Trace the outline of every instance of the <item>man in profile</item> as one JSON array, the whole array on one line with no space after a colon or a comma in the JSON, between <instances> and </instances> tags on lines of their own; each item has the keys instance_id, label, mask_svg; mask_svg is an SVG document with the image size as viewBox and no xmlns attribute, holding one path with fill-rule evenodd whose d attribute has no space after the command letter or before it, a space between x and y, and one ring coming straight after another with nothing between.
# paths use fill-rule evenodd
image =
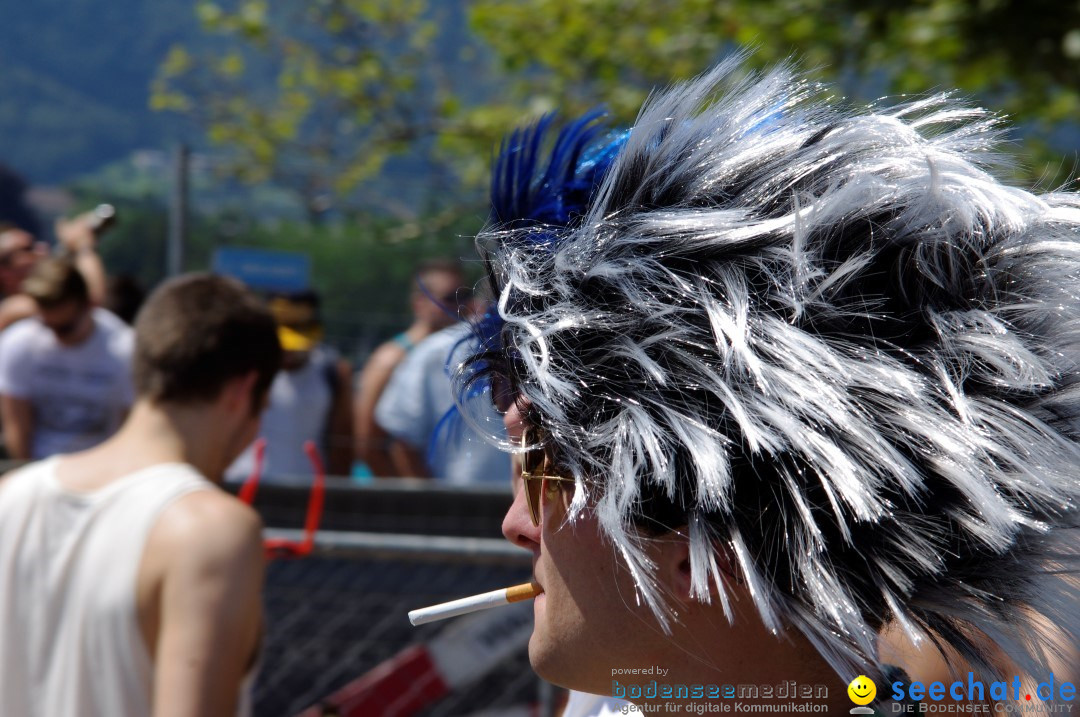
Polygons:
<instances>
[{"instance_id":1,"label":"man in profile","mask_svg":"<svg viewBox=\"0 0 1080 717\"><path fill-rule=\"evenodd\" d=\"M254 665L261 624L259 598L263 577L261 525L255 512L218 488L224 470L256 434L267 390L282 361L275 323L262 303L231 279L194 274L166 283L151 296L136 322L134 378L138 398L119 433L93 449L29 465L0 479L0 573L7 577L0 599L0 714L39 717L69 715L183 717L232 715L245 708L245 676Z\"/></svg>"},{"instance_id":2,"label":"man in profile","mask_svg":"<svg viewBox=\"0 0 1080 717\"><path fill-rule=\"evenodd\" d=\"M606 132L595 115L569 124L539 157L548 119L507 139L493 179L493 223L478 239L494 287L501 325L481 326L481 346L456 372L458 409L476 426L521 455L520 485L502 526L506 538L532 553L537 596L528 656L541 677L567 688L700 714L722 698L720 685L823 685L819 706L837 714L852 707L844 687L858 679L875 681L878 714L895 712L888 699L922 699L899 665L882 650L882 633L895 631L924 651L940 650L947 668L987 684L1009 674L1051 683L1056 660L1080 639L1077 526L1080 521L1080 197L1068 191L1036 195L1000 183L989 171L998 134L994 116L939 95L897 108L851 109L785 67L757 75L735 60L651 98L629 132ZM480 409L494 398L505 424L485 426Z\"/></svg>"}]
</instances>

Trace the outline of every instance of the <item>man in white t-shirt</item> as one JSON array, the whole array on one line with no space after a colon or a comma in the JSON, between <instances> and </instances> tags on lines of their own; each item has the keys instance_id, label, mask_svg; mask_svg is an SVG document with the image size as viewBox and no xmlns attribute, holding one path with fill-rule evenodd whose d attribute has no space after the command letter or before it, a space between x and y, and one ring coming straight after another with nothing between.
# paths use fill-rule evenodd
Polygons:
<instances>
[{"instance_id":1,"label":"man in white t-shirt","mask_svg":"<svg viewBox=\"0 0 1080 717\"><path fill-rule=\"evenodd\" d=\"M376 407L374 420L389 434L407 445L409 472L414 477L434 477L456 485L483 482L504 483L510 467L509 456L481 439L462 420L451 420L447 415L454 404L447 367L451 351L471 333L468 324L460 323L436 333L419 343L395 370Z\"/></svg>"},{"instance_id":2,"label":"man in white t-shirt","mask_svg":"<svg viewBox=\"0 0 1080 717\"><path fill-rule=\"evenodd\" d=\"M62 258L49 258L38 263L24 283L24 291L37 305L38 315L18 322L0 334L0 408L7 451L15 459L34 459L85 449L102 442L118 429L134 398L130 375L133 340L133 331L114 315L91 304L85 280L72 262Z\"/></svg>"}]
</instances>

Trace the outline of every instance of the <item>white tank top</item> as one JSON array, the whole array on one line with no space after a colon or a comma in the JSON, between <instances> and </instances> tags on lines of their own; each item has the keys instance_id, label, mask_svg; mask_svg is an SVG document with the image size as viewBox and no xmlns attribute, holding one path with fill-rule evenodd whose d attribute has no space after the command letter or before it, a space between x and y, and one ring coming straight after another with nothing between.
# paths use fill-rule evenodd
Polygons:
<instances>
[{"instance_id":1,"label":"white tank top","mask_svg":"<svg viewBox=\"0 0 1080 717\"><path fill-rule=\"evenodd\" d=\"M212 489L213 485L188 464L161 464L132 473L92 493L74 493L63 488L56 479L56 457L25 467L0 481L0 715L27 717L145 717L152 712L153 663L139 628L136 605L137 574L147 537L161 511L175 500L194 491ZM240 699L241 714L249 714L250 675Z\"/></svg>"}]
</instances>

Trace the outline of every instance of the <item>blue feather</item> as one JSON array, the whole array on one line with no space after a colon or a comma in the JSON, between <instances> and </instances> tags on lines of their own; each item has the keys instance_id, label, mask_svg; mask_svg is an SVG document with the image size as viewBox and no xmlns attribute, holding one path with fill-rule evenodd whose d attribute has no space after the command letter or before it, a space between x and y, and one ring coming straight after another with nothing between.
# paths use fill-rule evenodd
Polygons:
<instances>
[{"instance_id":1,"label":"blue feather","mask_svg":"<svg viewBox=\"0 0 1080 717\"><path fill-rule=\"evenodd\" d=\"M628 131L616 132L609 130L602 121L605 114L602 109L594 109L561 128L545 161L541 156L545 138L554 120L553 114L546 115L532 126L516 130L503 142L494 165L491 189L493 222L509 226L544 225L561 228L572 225L574 219L582 215L628 136ZM603 141L595 142L603 134Z\"/></svg>"},{"instance_id":2,"label":"blue feather","mask_svg":"<svg viewBox=\"0 0 1080 717\"><path fill-rule=\"evenodd\" d=\"M560 129L546 158L543 153L555 116L549 113L530 126L514 130L501 144L499 154L494 163L491 184L492 221L496 225L511 227L534 226L542 229L529 235L541 245L555 241L560 231L572 226L584 216L594 196L627 140L630 130L613 130L604 123L605 111L597 108L568 123ZM471 336L466 339L476 345L473 355L500 351L503 322L494 306L490 306L483 317L473 322ZM428 447L428 460L434 463L442 446L460 436L461 415L456 405L440 419ZM490 369L486 361L480 360L469 365L467 370L471 376L484 377L477 381L467 380L460 382L465 394L457 397L459 402L474 400L489 390L490 384L485 375Z\"/></svg>"}]
</instances>

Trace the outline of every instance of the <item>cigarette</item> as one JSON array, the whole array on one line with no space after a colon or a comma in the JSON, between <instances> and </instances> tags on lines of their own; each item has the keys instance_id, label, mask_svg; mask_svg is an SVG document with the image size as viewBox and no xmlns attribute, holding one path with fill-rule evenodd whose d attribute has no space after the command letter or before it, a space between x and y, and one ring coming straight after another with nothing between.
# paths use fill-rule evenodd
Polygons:
<instances>
[{"instance_id":1,"label":"cigarette","mask_svg":"<svg viewBox=\"0 0 1080 717\"><path fill-rule=\"evenodd\" d=\"M407 614L411 623L415 626L529 599L533 598L542 593L543 589L536 583L531 582L496 590L436 605L411 611Z\"/></svg>"}]
</instances>

